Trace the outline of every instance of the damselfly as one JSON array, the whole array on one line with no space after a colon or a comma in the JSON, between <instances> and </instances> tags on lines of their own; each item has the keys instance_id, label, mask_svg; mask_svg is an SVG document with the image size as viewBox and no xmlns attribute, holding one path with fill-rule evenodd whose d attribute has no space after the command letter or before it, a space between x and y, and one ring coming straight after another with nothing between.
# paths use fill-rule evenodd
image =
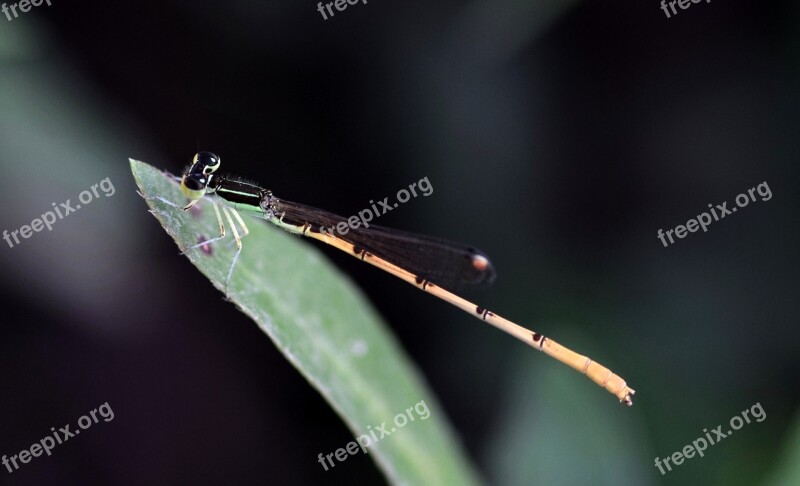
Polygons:
<instances>
[{"instance_id":1,"label":"damselfly","mask_svg":"<svg viewBox=\"0 0 800 486\"><path fill-rule=\"evenodd\" d=\"M242 238L249 233L240 211L266 220L292 233L310 237L333 246L381 269L471 314L582 373L614 395L624 404L632 405L631 396L635 393L623 379L598 363L565 347L546 337L516 324L445 289L490 283L495 277L494 267L484 253L474 248L440 239L372 225L368 227L353 227L346 218L305 205L280 199L269 190L234 177L215 175L222 162L218 156L210 152L198 152L181 177L181 190L190 201L184 208L159 197L162 201L185 210L189 209L205 196L209 195L219 224L220 235L189 248L204 247L225 237L225 220L232 231L237 248L226 278L226 292L242 247ZM347 231L334 232L329 230L342 223L347 225ZM242 229L242 235L237 229L236 223Z\"/></svg>"}]
</instances>

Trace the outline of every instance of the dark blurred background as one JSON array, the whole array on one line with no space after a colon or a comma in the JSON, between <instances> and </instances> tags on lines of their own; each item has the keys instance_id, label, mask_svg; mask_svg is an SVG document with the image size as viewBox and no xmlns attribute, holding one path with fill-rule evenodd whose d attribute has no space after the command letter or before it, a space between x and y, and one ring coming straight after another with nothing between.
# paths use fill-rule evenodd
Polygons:
<instances>
[{"instance_id":1,"label":"dark blurred background","mask_svg":"<svg viewBox=\"0 0 800 486\"><path fill-rule=\"evenodd\" d=\"M113 2L53 0L10 21L0 15L0 222L10 232L108 176L116 190L13 248L0 241L3 320L0 326L0 454L14 455L48 433L108 401L116 417L12 473L0 468L1 484L382 484L384 478L368 456L358 455L325 473L315 458L345 445L353 434L254 324L238 311L182 256L136 194L128 156L178 174L198 148L219 152L227 170L249 177L284 197L348 215L426 176L435 190L382 217L380 224L471 243L490 254L500 276L492 288L466 296L602 362L626 378L638 393L629 410L579 375L456 309L335 250L322 249L368 294L443 404L470 457L490 484L800 484L798 280L800 19L798 2L702 1L668 19L657 1L359 2L325 21L312 1L232 2ZM774 198L754 203L665 249L657 235L757 185L766 180ZM653 464L758 402L767 416L663 475Z\"/></svg>"}]
</instances>

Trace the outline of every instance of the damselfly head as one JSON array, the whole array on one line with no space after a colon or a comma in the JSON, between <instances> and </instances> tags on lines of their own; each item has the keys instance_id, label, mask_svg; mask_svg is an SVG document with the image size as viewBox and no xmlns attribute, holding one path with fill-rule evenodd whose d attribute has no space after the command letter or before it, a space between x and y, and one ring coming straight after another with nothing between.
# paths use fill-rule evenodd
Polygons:
<instances>
[{"instance_id":1,"label":"damselfly head","mask_svg":"<svg viewBox=\"0 0 800 486\"><path fill-rule=\"evenodd\" d=\"M197 153L194 157L191 165L184 173L181 182L181 190L188 199L195 201L202 198L211 179L211 174L219 168L221 161L220 157L210 152L204 151Z\"/></svg>"}]
</instances>

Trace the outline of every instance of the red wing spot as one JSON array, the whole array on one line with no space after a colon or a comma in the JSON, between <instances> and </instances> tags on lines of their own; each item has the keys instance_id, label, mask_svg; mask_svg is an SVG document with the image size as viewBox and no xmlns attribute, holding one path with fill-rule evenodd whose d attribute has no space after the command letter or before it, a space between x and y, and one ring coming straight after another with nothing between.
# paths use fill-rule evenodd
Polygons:
<instances>
[{"instance_id":1,"label":"red wing spot","mask_svg":"<svg viewBox=\"0 0 800 486\"><path fill-rule=\"evenodd\" d=\"M535 331L532 335L533 341L535 342L539 342L539 341L542 337L543 336L537 333Z\"/></svg>"},{"instance_id":2,"label":"red wing spot","mask_svg":"<svg viewBox=\"0 0 800 486\"><path fill-rule=\"evenodd\" d=\"M490 264L488 259L481 255L475 254L471 256L472 265L475 269L481 272L486 271L489 267Z\"/></svg>"},{"instance_id":3,"label":"red wing spot","mask_svg":"<svg viewBox=\"0 0 800 486\"><path fill-rule=\"evenodd\" d=\"M484 309L482 307L478 306L476 308L476 312L478 315L482 315L484 311Z\"/></svg>"}]
</instances>

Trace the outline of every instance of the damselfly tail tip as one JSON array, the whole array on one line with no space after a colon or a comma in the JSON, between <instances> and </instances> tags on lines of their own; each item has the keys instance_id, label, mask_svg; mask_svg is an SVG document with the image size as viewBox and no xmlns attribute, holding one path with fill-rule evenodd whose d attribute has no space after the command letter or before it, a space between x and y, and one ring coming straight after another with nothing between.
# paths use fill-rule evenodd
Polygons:
<instances>
[{"instance_id":1,"label":"damselfly tail tip","mask_svg":"<svg viewBox=\"0 0 800 486\"><path fill-rule=\"evenodd\" d=\"M623 403L628 406L632 406L633 404L631 396L635 394L635 390L628 387L626 387L621 394L620 403Z\"/></svg>"}]
</instances>

